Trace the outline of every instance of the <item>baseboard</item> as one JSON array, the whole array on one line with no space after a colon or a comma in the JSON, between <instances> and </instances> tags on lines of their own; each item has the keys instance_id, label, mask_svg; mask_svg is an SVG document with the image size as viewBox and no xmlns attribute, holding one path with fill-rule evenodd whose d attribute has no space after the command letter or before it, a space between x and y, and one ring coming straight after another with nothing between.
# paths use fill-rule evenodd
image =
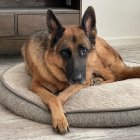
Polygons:
<instances>
[{"instance_id":1,"label":"baseboard","mask_svg":"<svg viewBox=\"0 0 140 140\"><path fill-rule=\"evenodd\" d=\"M134 45L132 46L139 45L140 47L140 36L135 36L137 37L128 37L114 38L104 38L111 46L120 47L118 46L123 46L128 47L126 46L130 46Z\"/></svg>"}]
</instances>

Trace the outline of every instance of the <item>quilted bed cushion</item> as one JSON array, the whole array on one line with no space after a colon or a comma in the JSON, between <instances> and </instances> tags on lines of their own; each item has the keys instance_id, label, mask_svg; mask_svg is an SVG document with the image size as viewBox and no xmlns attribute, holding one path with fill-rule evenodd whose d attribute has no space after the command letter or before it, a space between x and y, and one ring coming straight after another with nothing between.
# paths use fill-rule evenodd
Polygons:
<instances>
[{"instance_id":1,"label":"quilted bed cushion","mask_svg":"<svg viewBox=\"0 0 140 140\"><path fill-rule=\"evenodd\" d=\"M93 86L83 89L70 98L64 106L64 110L65 110L67 114L67 118L70 126L79 127L111 127L130 126L140 124L140 79L129 79L127 80L121 81L108 84ZM47 106L41 101L40 97L29 90L29 87L31 79L30 75L27 72L23 63L21 63L7 70L1 75L0 96L0 102L12 111L19 115L32 120L44 123L51 124L51 117L50 112ZM138 64L126 63L133 66Z\"/></svg>"}]
</instances>

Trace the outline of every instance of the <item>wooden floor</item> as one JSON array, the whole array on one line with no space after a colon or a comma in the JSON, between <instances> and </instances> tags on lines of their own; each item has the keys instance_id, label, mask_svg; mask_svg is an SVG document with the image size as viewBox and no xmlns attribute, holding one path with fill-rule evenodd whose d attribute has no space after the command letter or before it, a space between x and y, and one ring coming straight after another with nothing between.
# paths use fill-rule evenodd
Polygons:
<instances>
[{"instance_id":1,"label":"wooden floor","mask_svg":"<svg viewBox=\"0 0 140 140\"><path fill-rule=\"evenodd\" d=\"M140 126L131 127L119 128L110 129L96 128L87 129L89 128L70 128L70 133L66 134L62 136L56 134L52 131L51 126L44 124L42 124L28 120L14 114L1 105L0 106L0 140L140 140ZM120 52L125 61L132 62L136 62L140 63L140 46L134 46L128 47L127 45L127 47L123 49L123 48L119 47L118 51ZM11 66L17 63L22 62L22 59L19 57L9 57L3 56L1 57L0 58L0 70Z\"/></svg>"}]
</instances>

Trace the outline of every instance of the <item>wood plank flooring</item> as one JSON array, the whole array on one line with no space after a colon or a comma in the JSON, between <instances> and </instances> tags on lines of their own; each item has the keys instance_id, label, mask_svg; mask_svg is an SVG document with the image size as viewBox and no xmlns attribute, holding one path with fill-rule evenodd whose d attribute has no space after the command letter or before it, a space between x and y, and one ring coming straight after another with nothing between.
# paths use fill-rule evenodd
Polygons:
<instances>
[{"instance_id":1,"label":"wood plank flooring","mask_svg":"<svg viewBox=\"0 0 140 140\"><path fill-rule=\"evenodd\" d=\"M102 128L70 128L70 133L61 136L54 133L50 125L43 124L31 121L21 117L11 112L1 105L0 106L0 140L140 140L140 126L131 127L117 128L110 128L106 129ZM135 62L140 63L140 46L136 46L128 47L128 45L125 49L124 47L119 47L119 49L117 49L120 53L124 60L130 62ZM0 56L0 70L1 70L16 64L22 62L22 59L19 57Z\"/></svg>"}]
</instances>

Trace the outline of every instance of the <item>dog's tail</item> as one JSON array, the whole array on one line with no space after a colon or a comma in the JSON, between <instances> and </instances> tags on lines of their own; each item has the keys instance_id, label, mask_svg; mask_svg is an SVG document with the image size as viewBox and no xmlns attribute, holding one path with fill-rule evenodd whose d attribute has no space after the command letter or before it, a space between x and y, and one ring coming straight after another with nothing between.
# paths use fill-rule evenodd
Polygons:
<instances>
[{"instance_id":1,"label":"dog's tail","mask_svg":"<svg viewBox=\"0 0 140 140\"><path fill-rule=\"evenodd\" d=\"M120 80L123 80L133 78L140 78L140 67L126 67L123 71L121 75L122 79Z\"/></svg>"}]
</instances>

